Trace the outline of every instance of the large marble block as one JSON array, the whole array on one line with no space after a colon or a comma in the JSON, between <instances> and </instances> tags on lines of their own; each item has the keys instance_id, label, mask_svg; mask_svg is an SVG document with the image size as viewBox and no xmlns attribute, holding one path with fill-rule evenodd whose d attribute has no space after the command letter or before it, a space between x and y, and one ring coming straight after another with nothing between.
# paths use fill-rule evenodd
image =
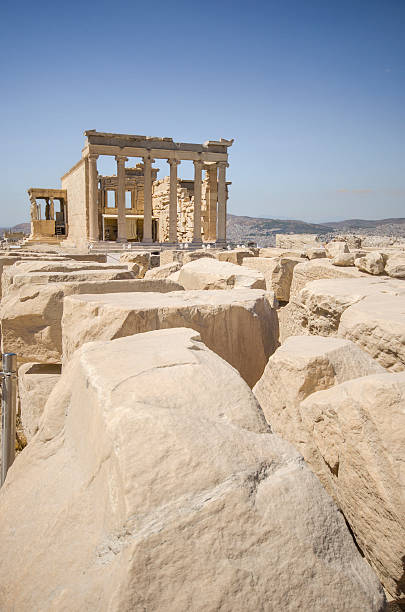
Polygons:
<instances>
[{"instance_id":1,"label":"large marble block","mask_svg":"<svg viewBox=\"0 0 405 612\"><path fill-rule=\"evenodd\" d=\"M68 361L75 350L85 343L94 340L105 340L160 329L175 327L189 327L199 332L205 344L236 368L249 385L253 386L260 377L269 358L278 345L278 323L273 294L268 294L262 290L238 290L232 291L211 291L207 290L167 293L117 294L69 296L65 300L62 325L63 333L63 362Z\"/></svg>"},{"instance_id":2,"label":"large marble block","mask_svg":"<svg viewBox=\"0 0 405 612\"><path fill-rule=\"evenodd\" d=\"M384 612L385 598L376 576L358 552L341 513L297 452L278 436L270 433L252 393L234 369L203 345L195 331L184 329L168 329L104 342L88 343L76 352L50 396L38 434L15 461L0 494L0 583L0 606L1 610L132 611L198 612L270 610L348 612Z\"/></svg>"}]
</instances>

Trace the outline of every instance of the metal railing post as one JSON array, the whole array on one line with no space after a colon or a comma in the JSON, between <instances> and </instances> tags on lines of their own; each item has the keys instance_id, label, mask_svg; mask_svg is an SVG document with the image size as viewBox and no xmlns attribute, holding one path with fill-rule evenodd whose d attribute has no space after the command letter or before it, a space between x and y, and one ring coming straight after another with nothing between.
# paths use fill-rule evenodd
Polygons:
<instances>
[{"instance_id":1,"label":"metal railing post","mask_svg":"<svg viewBox=\"0 0 405 612\"><path fill-rule=\"evenodd\" d=\"M1 477L1 486L4 483L7 473L15 458L16 422L17 386L17 355L14 353L4 353L2 356L2 370L1 374L2 378L2 454Z\"/></svg>"}]
</instances>

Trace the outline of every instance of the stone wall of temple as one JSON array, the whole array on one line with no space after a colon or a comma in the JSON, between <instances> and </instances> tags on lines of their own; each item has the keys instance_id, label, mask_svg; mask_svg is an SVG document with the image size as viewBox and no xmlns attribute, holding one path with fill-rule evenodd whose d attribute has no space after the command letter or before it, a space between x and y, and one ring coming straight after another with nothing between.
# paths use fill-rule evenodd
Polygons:
<instances>
[{"instance_id":1,"label":"stone wall of temple","mask_svg":"<svg viewBox=\"0 0 405 612\"><path fill-rule=\"evenodd\" d=\"M131 191L131 196L132 212L136 214L143 214L144 206L144 187L143 164L139 163L134 167L129 167L125 169L125 188L126 192ZM99 189L98 196L100 208L100 215L103 208L117 208L108 202L108 191L116 192L117 188L117 175L99 176ZM158 170L157 168L152 168L152 177L155 181ZM117 202L117 196L115 196L115 205Z\"/></svg>"},{"instance_id":2,"label":"stone wall of temple","mask_svg":"<svg viewBox=\"0 0 405 612\"><path fill-rule=\"evenodd\" d=\"M82 159L67 173L61 178L62 188L67 191L68 211L68 236L66 243L70 242L80 248L87 244L88 236L88 208L87 204L88 184L88 172L87 161Z\"/></svg>"},{"instance_id":3,"label":"stone wall of temple","mask_svg":"<svg viewBox=\"0 0 405 612\"><path fill-rule=\"evenodd\" d=\"M191 242L193 238L194 193L194 182L178 179L177 196L177 230L179 242ZM169 240L169 228L168 224L169 210L170 176L157 180L153 183L152 203L153 215L159 218L159 241L163 242ZM205 213L207 209L206 198L207 186L208 184L205 178L202 183L202 200L201 204L202 218L202 228L206 227ZM203 233L202 240L206 239Z\"/></svg>"}]
</instances>

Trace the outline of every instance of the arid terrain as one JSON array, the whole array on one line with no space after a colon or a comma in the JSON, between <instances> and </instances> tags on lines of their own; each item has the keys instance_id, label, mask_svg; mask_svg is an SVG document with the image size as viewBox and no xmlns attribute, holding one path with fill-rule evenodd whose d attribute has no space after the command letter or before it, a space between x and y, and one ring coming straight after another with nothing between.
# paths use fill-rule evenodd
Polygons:
<instances>
[{"instance_id":1,"label":"arid terrain","mask_svg":"<svg viewBox=\"0 0 405 612\"><path fill-rule=\"evenodd\" d=\"M329 222L321 224L308 223L298 220L284 220L256 217L240 216L229 214L227 222L227 232L228 240L237 243L255 242L259 247L275 246L275 235L287 233L298 234L315 234L328 238L340 233L354 233L359 235L397 237L405 237L405 218L399 218L375 220L363 220L355 219L336 222Z\"/></svg>"}]
</instances>

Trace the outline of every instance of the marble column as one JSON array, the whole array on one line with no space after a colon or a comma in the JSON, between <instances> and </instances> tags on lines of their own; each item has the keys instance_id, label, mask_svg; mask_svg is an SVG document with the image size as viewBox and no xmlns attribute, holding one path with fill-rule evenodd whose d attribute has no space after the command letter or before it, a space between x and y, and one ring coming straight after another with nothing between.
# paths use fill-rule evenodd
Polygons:
<instances>
[{"instance_id":1,"label":"marble column","mask_svg":"<svg viewBox=\"0 0 405 612\"><path fill-rule=\"evenodd\" d=\"M202 172L203 162L200 160L192 162L194 163L194 225L193 238L192 242L195 244L201 244L202 241L201 236L201 198L202 176Z\"/></svg>"},{"instance_id":2,"label":"marble column","mask_svg":"<svg viewBox=\"0 0 405 612\"><path fill-rule=\"evenodd\" d=\"M94 242L99 240L98 223L98 180L97 163L98 155L94 154L89 154L88 158L89 168L89 240Z\"/></svg>"},{"instance_id":3,"label":"marble column","mask_svg":"<svg viewBox=\"0 0 405 612\"><path fill-rule=\"evenodd\" d=\"M39 210L40 210L36 200L33 196L32 198L30 198L31 203L30 212L31 221L38 220L39 220Z\"/></svg>"},{"instance_id":4,"label":"marble column","mask_svg":"<svg viewBox=\"0 0 405 612\"><path fill-rule=\"evenodd\" d=\"M61 202L61 204L63 207L63 213L65 225L69 224L68 223L68 215L67 202L64 198Z\"/></svg>"},{"instance_id":5,"label":"marble column","mask_svg":"<svg viewBox=\"0 0 405 612\"><path fill-rule=\"evenodd\" d=\"M122 243L127 241L126 221L125 210L125 162L129 159L124 156L117 156L115 157L117 164L117 211L118 215L117 232L117 241Z\"/></svg>"},{"instance_id":6,"label":"marble column","mask_svg":"<svg viewBox=\"0 0 405 612\"><path fill-rule=\"evenodd\" d=\"M51 220L55 220L54 200L53 198L50 198L50 218Z\"/></svg>"},{"instance_id":7,"label":"marble column","mask_svg":"<svg viewBox=\"0 0 405 612\"><path fill-rule=\"evenodd\" d=\"M217 222L217 202L218 198L217 165L216 163L210 163L207 168L208 187L207 200L207 229L208 227L207 236L207 240L214 242L216 241Z\"/></svg>"},{"instance_id":8,"label":"marble column","mask_svg":"<svg viewBox=\"0 0 405 612\"><path fill-rule=\"evenodd\" d=\"M168 236L169 243L176 244L178 240L177 233L177 167L180 163L180 161L175 159L167 159L170 166L170 181L169 204L169 238Z\"/></svg>"},{"instance_id":9,"label":"marble column","mask_svg":"<svg viewBox=\"0 0 405 612\"><path fill-rule=\"evenodd\" d=\"M45 202L45 220L50 220L50 202L49 198L44 198Z\"/></svg>"},{"instance_id":10,"label":"marble column","mask_svg":"<svg viewBox=\"0 0 405 612\"><path fill-rule=\"evenodd\" d=\"M152 164L155 160L149 155L144 157L143 156L144 168L144 214L143 237L143 244L152 244L152 173Z\"/></svg>"},{"instance_id":11,"label":"marble column","mask_svg":"<svg viewBox=\"0 0 405 612\"><path fill-rule=\"evenodd\" d=\"M228 166L228 162L218 162L218 206L217 239L217 243L222 244L226 244L226 218L227 214L226 209L226 169Z\"/></svg>"}]
</instances>

